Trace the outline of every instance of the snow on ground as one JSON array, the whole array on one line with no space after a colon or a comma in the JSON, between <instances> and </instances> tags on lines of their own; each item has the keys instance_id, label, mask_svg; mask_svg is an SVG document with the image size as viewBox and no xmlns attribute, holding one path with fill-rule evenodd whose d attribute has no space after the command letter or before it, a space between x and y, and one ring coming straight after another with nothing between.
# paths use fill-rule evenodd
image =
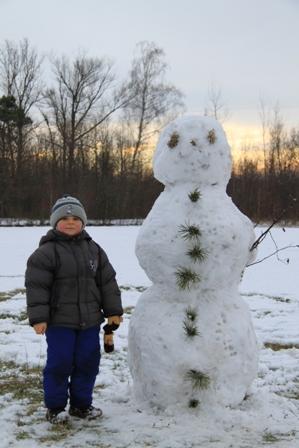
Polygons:
<instances>
[{"instance_id":1,"label":"snow on ground","mask_svg":"<svg viewBox=\"0 0 299 448\"><path fill-rule=\"evenodd\" d=\"M251 310L260 348L259 374L252 388L252 393L239 407L213 410L162 414L149 409L141 409L135 402L131 392L131 380L127 364L127 334L129 320L142 289L146 288L150 283L138 264L133 250L138 227L88 227L88 231L106 250L118 274L118 281L122 288L125 319L115 338L116 351L112 354L102 354L101 373L97 380L93 402L104 410L104 416L101 420L88 422L72 420L66 425L52 428L44 419L44 410L42 400L41 373L46 349L44 337L37 336L28 325L25 310L25 299L23 287L26 260L47 228L0 228L0 425L1 429L0 448L10 447L31 448L47 446L71 448L82 447L116 448L133 447L186 448L196 447L211 448L251 448L268 446L276 448L299 448L299 284L298 270L299 262L299 249L290 249L279 253L284 262L278 261L275 257L247 269L242 282L241 291ZM299 228L287 228L285 232L278 228L271 233L279 247L299 244ZM275 250L273 240L268 237L259 250L259 258ZM262 229L257 229L258 236Z\"/></svg>"}]
</instances>

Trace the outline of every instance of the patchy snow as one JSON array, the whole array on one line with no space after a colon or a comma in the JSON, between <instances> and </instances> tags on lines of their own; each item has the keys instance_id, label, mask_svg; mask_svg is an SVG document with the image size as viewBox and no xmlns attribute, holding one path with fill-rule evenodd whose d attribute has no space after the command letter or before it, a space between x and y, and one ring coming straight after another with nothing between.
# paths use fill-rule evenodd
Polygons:
<instances>
[{"instance_id":1,"label":"patchy snow","mask_svg":"<svg viewBox=\"0 0 299 448\"><path fill-rule=\"evenodd\" d=\"M133 399L132 384L127 362L127 337L129 320L143 288L148 287L150 283L138 264L134 252L134 245L139 227L92 227L87 230L106 250L118 273L119 282L122 286L125 319L115 338L116 351L112 354L103 353L100 373L97 380L94 396L94 405L100 406L105 413L101 420L88 422L72 419L67 427L53 428L45 420L41 393L35 400L34 394L41 389L39 380L45 357L45 337L36 336L28 324L25 314L25 297L23 293L11 291L23 287L23 276L27 257L37 245L41 235L46 233L47 228L0 228L0 414L1 434L0 447L35 448L40 447L77 448L81 447L118 448L133 447L186 448L196 447L207 448L261 448L267 446L278 448L298 448L299 444L299 329L299 294L298 279L299 251L285 251L280 255L291 260L286 265L273 258L247 269L241 286L243 297L251 311L260 349L259 374L252 387L252 393L240 406L215 409L214 414L199 410L188 416L153 411L139 408ZM299 228L286 228L286 233L279 227L271 232L279 247L299 242ZM259 258L271 252L273 243L268 236L259 249ZM22 277L10 277L9 288L2 275L17 275ZM16 392L18 381L22 390ZM257 228L257 236L264 229Z\"/></svg>"}]
</instances>

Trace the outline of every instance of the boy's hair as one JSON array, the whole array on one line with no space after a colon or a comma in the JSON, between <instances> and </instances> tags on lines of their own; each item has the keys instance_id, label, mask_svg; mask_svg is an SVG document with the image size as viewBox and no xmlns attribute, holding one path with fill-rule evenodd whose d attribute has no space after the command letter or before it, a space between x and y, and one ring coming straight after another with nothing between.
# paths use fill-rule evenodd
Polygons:
<instances>
[{"instance_id":1,"label":"boy's hair","mask_svg":"<svg viewBox=\"0 0 299 448\"><path fill-rule=\"evenodd\" d=\"M86 213L83 206L80 201L76 198L69 195L65 195L56 201L52 208L50 218L50 224L54 229L58 221L64 217L69 216L74 216L79 218L82 222L84 226L87 224L87 218Z\"/></svg>"}]
</instances>

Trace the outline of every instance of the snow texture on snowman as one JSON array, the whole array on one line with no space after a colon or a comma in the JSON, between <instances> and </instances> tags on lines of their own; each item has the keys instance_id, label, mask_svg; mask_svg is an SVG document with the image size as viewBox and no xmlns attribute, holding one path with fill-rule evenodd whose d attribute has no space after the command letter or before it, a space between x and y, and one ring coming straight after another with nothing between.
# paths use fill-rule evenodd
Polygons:
<instances>
[{"instance_id":1,"label":"snow texture on snowman","mask_svg":"<svg viewBox=\"0 0 299 448\"><path fill-rule=\"evenodd\" d=\"M218 122L211 117L185 116L170 123L161 134L153 160L154 176L166 186L140 229L136 244L136 253L140 264L154 284L141 295L131 319L129 330L129 363L135 395L138 401L160 409L171 408L202 408L218 405L236 405L244 399L257 373L258 355L256 339L248 307L239 294L238 288L244 268L254 257L250 249L255 238L252 222L236 208L225 190L231 171L231 155L224 131Z\"/></svg>"}]
</instances>

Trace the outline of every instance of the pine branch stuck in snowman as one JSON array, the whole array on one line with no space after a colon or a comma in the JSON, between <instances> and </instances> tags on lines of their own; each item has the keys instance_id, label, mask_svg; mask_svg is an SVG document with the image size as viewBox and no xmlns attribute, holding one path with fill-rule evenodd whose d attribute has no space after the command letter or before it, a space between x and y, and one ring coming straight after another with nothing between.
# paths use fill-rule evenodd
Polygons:
<instances>
[{"instance_id":1,"label":"pine branch stuck in snowman","mask_svg":"<svg viewBox=\"0 0 299 448\"><path fill-rule=\"evenodd\" d=\"M192 338L195 336L199 336L200 334L199 330L196 323L197 319L197 314L196 310L192 309L191 307L187 308L185 314L185 318L183 322L183 325L184 331L187 337Z\"/></svg>"},{"instance_id":2,"label":"pine branch stuck in snowman","mask_svg":"<svg viewBox=\"0 0 299 448\"><path fill-rule=\"evenodd\" d=\"M189 198L192 202L196 202L200 199L201 195L200 191L196 188L194 191L190 192L188 196Z\"/></svg>"},{"instance_id":3,"label":"pine branch stuck in snowman","mask_svg":"<svg viewBox=\"0 0 299 448\"><path fill-rule=\"evenodd\" d=\"M196 325L193 323L187 320L184 320L183 322L183 326L186 336L192 338L195 336L199 336L199 331Z\"/></svg>"},{"instance_id":4,"label":"pine branch stuck in snowman","mask_svg":"<svg viewBox=\"0 0 299 448\"><path fill-rule=\"evenodd\" d=\"M189 289L197 283L200 282L200 276L196 272L189 268L183 267L179 267L176 272L177 282L178 287L183 290L188 289Z\"/></svg>"},{"instance_id":5,"label":"pine branch stuck in snowman","mask_svg":"<svg viewBox=\"0 0 299 448\"><path fill-rule=\"evenodd\" d=\"M187 255L195 262L200 262L204 261L207 256L207 251L206 251L197 244L197 245L194 246L187 251Z\"/></svg>"},{"instance_id":6,"label":"pine branch stuck in snowman","mask_svg":"<svg viewBox=\"0 0 299 448\"><path fill-rule=\"evenodd\" d=\"M166 186L142 225L136 243L136 253L140 263L153 284L141 295L131 319L129 329L128 359L136 398L139 402L161 409L166 408L181 411L201 410L206 407L236 405L243 400L257 374L258 350L249 310L238 291L241 275L252 255L249 250L255 239L253 226L249 219L241 213L226 194L226 188L231 172L231 155L224 131L217 121L208 117L191 116L179 118L168 125L161 134L153 159L154 176Z\"/></svg>"},{"instance_id":7,"label":"pine branch stuck in snowman","mask_svg":"<svg viewBox=\"0 0 299 448\"><path fill-rule=\"evenodd\" d=\"M196 240L201 236L201 232L198 226L193 224L194 225L190 224L187 223L187 224L179 226L179 233L182 237L183 239L188 240Z\"/></svg>"},{"instance_id":8,"label":"pine branch stuck in snowman","mask_svg":"<svg viewBox=\"0 0 299 448\"><path fill-rule=\"evenodd\" d=\"M185 380L190 382L194 390L199 389L205 389L209 387L210 383L210 379L208 375L200 371L195 370L193 369L188 370L185 375Z\"/></svg>"}]
</instances>

